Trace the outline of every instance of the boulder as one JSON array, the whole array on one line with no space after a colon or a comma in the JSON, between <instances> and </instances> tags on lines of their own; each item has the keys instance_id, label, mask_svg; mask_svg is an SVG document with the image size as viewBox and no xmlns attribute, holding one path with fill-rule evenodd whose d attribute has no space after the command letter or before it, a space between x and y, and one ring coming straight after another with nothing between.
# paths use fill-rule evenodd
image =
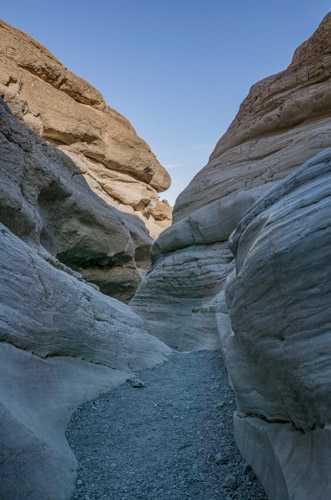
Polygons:
<instances>
[{"instance_id":1,"label":"boulder","mask_svg":"<svg viewBox=\"0 0 331 500\"><path fill-rule=\"evenodd\" d=\"M170 178L167 172L160 164L148 146L136 133L129 121L113 109L108 106L99 91L64 67L49 51L28 35L0 21L0 94L5 100L14 114L30 128L71 157L92 189L109 204L116 207L120 210L136 216L143 220L154 238L171 222L171 211L168 204L159 200L159 194L170 186Z\"/></svg>"}]
</instances>

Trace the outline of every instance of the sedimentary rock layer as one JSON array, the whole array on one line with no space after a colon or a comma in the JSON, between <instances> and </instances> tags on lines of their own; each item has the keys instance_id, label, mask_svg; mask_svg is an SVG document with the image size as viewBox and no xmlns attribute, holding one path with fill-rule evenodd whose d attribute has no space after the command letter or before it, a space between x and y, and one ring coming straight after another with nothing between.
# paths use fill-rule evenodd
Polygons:
<instances>
[{"instance_id":1,"label":"sedimentary rock layer","mask_svg":"<svg viewBox=\"0 0 331 500\"><path fill-rule=\"evenodd\" d=\"M248 96L241 106L237 116L224 136L220 139L207 165L193 180L176 201L173 225L163 233L153 246L153 270L147 275L133 301L133 305L152 325L158 317L166 318L171 305L174 301L183 315L186 310L186 320L190 327L182 329L183 335L174 322L169 322L167 335L177 339L176 343L184 349L186 337L191 348L193 336L197 347L202 347L204 335L206 340L214 336L214 323L209 314L212 306L212 316L221 314L224 309L224 297L218 295L224 289L217 277L224 265L224 259L219 244L225 249L228 237L250 206L277 182L317 152L331 145L331 13L325 18L313 36L296 51L291 64L285 71L265 79L253 86ZM196 306L190 303L190 298L195 301L196 286L201 281L201 274L204 278L201 293L199 311L208 311L206 318L206 329L202 328L203 320L195 321ZM177 273L171 272L169 262L178 263L178 251L182 260L185 253L194 254L194 268L183 261L177 268ZM205 270L207 244L209 253L214 245L213 273ZM159 284L159 295L153 291L157 280ZM182 289L182 301L178 297L178 289ZM231 268L227 256L226 270ZM166 328L160 328L161 339ZM205 345L211 345L209 339Z\"/></svg>"},{"instance_id":2,"label":"sedimentary rock layer","mask_svg":"<svg viewBox=\"0 0 331 500\"><path fill-rule=\"evenodd\" d=\"M269 492L271 500L294 500L323 499L331 497L331 485L329 477L330 460L329 456L331 412L331 366L330 325L331 265L330 258L331 234L331 148L315 157L281 182L258 202L241 221L232 238L231 247L235 257L235 270L226 288L226 298L233 334L223 336L223 347L240 414L236 419L237 440L244 454L252 462ZM265 462L256 458L260 440L264 441ZM275 483L284 484L286 492L277 490ZM278 464L274 471L274 460Z\"/></svg>"},{"instance_id":3,"label":"sedimentary rock layer","mask_svg":"<svg viewBox=\"0 0 331 500\"><path fill-rule=\"evenodd\" d=\"M17 120L1 100L0 105L0 221L8 226L13 232L26 241L33 243L40 253L47 251L49 255L83 274L86 279L95 283L106 293L127 301L135 290L141 278L141 272L148 266L151 240L147 234L143 222L136 217L121 212L110 206L93 192L75 164L63 152L49 145Z\"/></svg>"},{"instance_id":4,"label":"sedimentary rock layer","mask_svg":"<svg viewBox=\"0 0 331 500\"><path fill-rule=\"evenodd\" d=\"M178 198L174 210L175 222L191 213L198 208L239 191L248 190L264 183L273 182L283 177L319 151L330 145L331 127L330 121L331 109L331 14L328 14L312 37L301 45L295 52L291 63L286 70L262 80L254 85L241 105L238 113L228 130L221 138L217 144L206 167L202 169Z\"/></svg>"},{"instance_id":5,"label":"sedimentary rock layer","mask_svg":"<svg viewBox=\"0 0 331 500\"><path fill-rule=\"evenodd\" d=\"M2 424L0 434L0 498L13 500L30 499L68 500L73 490L77 463L65 439L65 428L72 412L78 405L121 382L125 381L133 370L152 366L163 361L170 350L166 346L145 332L143 322L125 304L105 296L65 271L56 268L4 226L0 224L0 271L1 275L0 294L0 412Z\"/></svg>"},{"instance_id":6,"label":"sedimentary rock layer","mask_svg":"<svg viewBox=\"0 0 331 500\"><path fill-rule=\"evenodd\" d=\"M160 200L158 193L167 189L170 184L170 177L145 142L138 136L128 120L106 104L101 94L94 87L65 68L50 52L29 36L0 20L0 94L8 104L14 114L39 135L59 148L72 158L92 189L109 204L141 218L147 226L153 238L169 225L171 218L171 209L167 202Z\"/></svg>"},{"instance_id":7,"label":"sedimentary rock layer","mask_svg":"<svg viewBox=\"0 0 331 500\"><path fill-rule=\"evenodd\" d=\"M219 346L216 323L216 313L218 306L217 295L224 287L226 278L232 268L232 256L227 243L227 239L247 209L255 200L254 194L240 195L229 205L222 200L214 202L207 211L203 208L164 231L154 245L152 250L153 268L146 276L131 303L136 312L145 318L149 330L173 347L182 350L190 350L204 348L212 349Z\"/></svg>"}]
</instances>

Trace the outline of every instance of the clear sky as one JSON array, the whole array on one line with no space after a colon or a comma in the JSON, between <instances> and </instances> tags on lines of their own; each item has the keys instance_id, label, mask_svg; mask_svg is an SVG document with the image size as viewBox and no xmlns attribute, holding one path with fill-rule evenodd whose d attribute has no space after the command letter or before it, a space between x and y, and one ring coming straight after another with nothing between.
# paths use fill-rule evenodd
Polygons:
<instances>
[{"instance_id":1,"label":"clear sky","mask_svg":"<svg viewBox=\"0 0 331 500\"><path fill-rule=\"evenodd\" d=\"M217 140L226 129L252 84L262 78L283 69L289 62L295 47L310 35L331 7L330 0L109 0L10 0L1 4L1 15L4 20L32 35L52 52L69 68L92 83L102 92L109 104L129 118L139 134L149 143L161 162L168 168L173 180L173 187L163 196L173 202L198 170L204 166Z\"/></svg>"}]
</instances>

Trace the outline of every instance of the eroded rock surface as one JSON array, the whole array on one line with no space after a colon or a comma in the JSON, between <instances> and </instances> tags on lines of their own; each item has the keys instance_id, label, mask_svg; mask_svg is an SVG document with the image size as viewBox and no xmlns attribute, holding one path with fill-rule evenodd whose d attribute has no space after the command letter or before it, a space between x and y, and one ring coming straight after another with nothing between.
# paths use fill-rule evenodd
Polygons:
<instances>
[{"instance_id":1,"label":"eroded rock surface","mask_svg":"<svg viewBox=\"0 0 331 500\"><path fill-rule=\"evenodd\" d=\"M170 186L170 178L167 172L160 164L146 143L138 136L128 120L106 104L101 94L94 87L65 68L50 52L29 36L0 20L0 93L16 116L25 122L27 126L71 157L93 190L110 205L141 218L154 238L171 222L171 209L168 203L160 200L159 194Z\"/></svg>"},{"instance_id":2,"label":"eroded rock surface","mask_svg":"<svg viewBox=\"0 0 331 500\"><path fill-rule=\"evenodd\" d=\"M331 484L328 470L330 466L331 378L330 314L331 272L330 254L331 238L331 148L315 157L273 189L252 208L240 223L232 238L232 248L235 255L235 272L227 284L226 295L233 333L224 338L223 345L232 382L236 392L239 413L236 420L238 444L249 460L253 462L273 500L294 500L323 499L331 497ZM264 441L264 462L257 457L260 439ZM273 483L285 484L278 492Z\"/></svg>"},{"instance_id":3,"label":"eroded rock surface","mask_svg":"<svg viewBox=\"0 0 331 500\"><path fill-rule=\"evenodd\" d=\"M217 347L215 335L217 329L238 403L238 411L235 417L236 438L244 456L253 465L272 500L293 500L324 499L331 496L329 475L330 361L328 342L330 268L328 250L330 246L329 236L331 169L330 158L331 132L331 14L328 14L312 37L299 47L287 69L254 85L226 134L220 139L208 163L179 197L175 205L173 225L163 233L153 246L153 269L145 278L131 304L154 330L160 317L159 336L182 350ZM175 309L180 327L171 314ZM225 301L224 283L229 282ZM228 242L233 230L236 236ZM236 255L233 261L230 250Z\"/></svg>"},{"instance_id":4,"label":"eroded rock surface","mask_svg":"<svg viewBox=\"0 0 331 500\"><path fill-rule=\"evenodd\" d=\"M196 176L175 202L173 225L164 232L153 246L153 269L145 278L131 304L153 327L159 319L166 321L167 316L177 307L181 325L186 324L188 328L178 329L175 322L168 323L167 338L179 339L173 344L180 345L182 349L189 348L216 345L214 317L224 313L224 298L222 294L226 275L231 271L231 265L227 245L228 238L247 210L266 192L281 179L319 151L331 145L331 13L325 18L313 36L297 49L289 68L254 85L226 134L221 138L214 151L207 166ZM166 328L162 327L158 330L162 339ZM203 316L196 321L196 310ZM157 285L158 294L154 293Z\"/></svg>"},{"instance_id":5,"label":"eroded rock surface","mask_svg":"<svg viewBox=\"0 0 331 500\"><path fill-rule=\"evenodd\" d=\"M228 130L221 138L215 148L206 167L202 169L178 198L174 210L174 217L176 221L184 217L200 207L205 206L214 201L240 191L248 190L262 184L279 180L319 151L330 146L331 124L330 120L331 110L331 37L331 13L325 17L320 26L309 40L305 42L296 50L291 63L287 69L275 75L266 78L254 85L241 105L238 113Z\"/></svg>"},{"instance_id":6,"label":"eroded rock surface","mask_svg":"<svg viewBox=\"0 0 331 500\"><path fill-rule=\"evenodd\" d=\"M98 285L103 292L126 301L131 297L140 281L142 272L149 266L151 240L147 234L143 222L136 217L121 212L110 206L92 191L76 166L64 153L48 145L14 118L4 103L0 100L0 221L8 226L13 232L26 241L33 243L40 253L46 252L64 264L79 272L88 280Z\"/></svg>"},{"instance_id":7,"label":"eroded rock surface","mask_svg":"<svg viewBox=\"0 0 331 500\"><path fill-rule=\"evenodd\" d=\"M193 350L203 348L213 349L219 346L215 313L218 309L217 294L223 289L226 278L232 268L232 256L227 243L227 239L242 216L255 199L253 195L238 195L234 204L229 205L221 200L211 205L212 217L209 210L201 209L164 231L154 245L152 250L153 268L144 279L131 303L133 307L146 321L150 331L173 347L182 350Z\"/></svg>"},{"instance_id":8,"label":"eroded rock surface","mask_svg":"<svg viewBox=\"0 0 331 500\"><path fill-rule=\"evenodd\" d=\"M105 270L112 259L125 258L132 263L136 254L143 251L149 242L142 224L110 207L93 192L70 159L63 153L49 145L29 130L11 114L6 105L0 101L0 312L0 412L1 416L0 447L0 498L11 500L68 500L72 492L77 464L64 436L66 424L76 406L125 380L133 370L152 366L165 360L170 350L162 342L146 333L144 322L126 305L101 293L65 264L73 265L77 262L97 263L104 259Z\"/></svg>"}]
</instances>

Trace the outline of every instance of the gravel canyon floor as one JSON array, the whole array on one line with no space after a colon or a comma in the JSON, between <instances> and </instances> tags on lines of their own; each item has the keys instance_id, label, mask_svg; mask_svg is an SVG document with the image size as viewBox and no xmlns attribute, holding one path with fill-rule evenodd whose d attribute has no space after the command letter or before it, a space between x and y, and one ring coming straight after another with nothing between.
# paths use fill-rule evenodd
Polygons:
<instances>
[{"instance_id":1,"label":"gravel canyon floor","mask_svg":"<svg viewBox=\"0 0 331 500\"><path fill-rule=\"evenodd\" d=\"M213 351L201 351L193 353L176 353L163 365L139 373L140 379L132 380L97 399L80 407L73 416L67 434L80 465L75 493L72 500L182 500L186 499L209 500L267 500L263 490L250 468L246 466L235 445L232 430L232 415L234 408L233 394L228 385L224 366L220 353Z\"/></svg>"}]
</instances>

